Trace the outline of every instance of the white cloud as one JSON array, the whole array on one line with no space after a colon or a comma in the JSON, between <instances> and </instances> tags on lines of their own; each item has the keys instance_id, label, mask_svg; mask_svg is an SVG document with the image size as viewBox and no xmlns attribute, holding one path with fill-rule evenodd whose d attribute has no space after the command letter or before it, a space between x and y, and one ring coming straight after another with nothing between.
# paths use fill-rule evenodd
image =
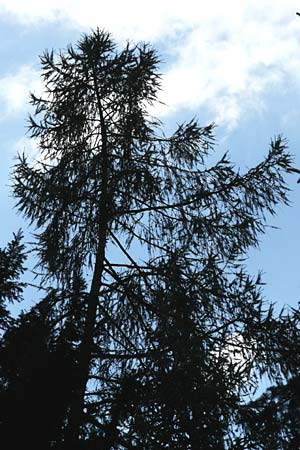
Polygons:
<instances>
[{"instance_id":1,"label":"white cloud","mask_svg":"<svg viewBox=\"0 0 300 450\"><path fill-rule=\"evenodd\" d=\"M27 157L30 163L31 163L35 162L40 153L39 150L38 143L36 139L27 137L20 137L15 143L13 147L13 155L18 154L22 155L24 153Z\"/></svg>"},{"instance_id":2,"label":"white cloud","mask_svg":"<svg viewBox=\"0 0 300 450\"><path fill-rule=\"evenodd\" d=\"M163 67L164 72L162 100L168 105L158 110L161 115L176 112L182 108L190 108L195 112L204 107L216 121L234 127L243 115L263 109L266 94L293 88L300 85L300 18L295 15L300 2L293 0L229 0L225 2L221 0L199 1L193 0L154 0L150 3L141 2L136 0L105 2L98 0L29 0L0 0L0 14L9 14L24 25L42 21L60 21L66 26L75 28L82 31L97 26L110 30L117 39L150 40L156 45L162 45L168 53L167 58L173 62ZM22 85L18 85L21 91L18 100L15 95L15 109L23 97Z\"/></svg>"},{"instance_id":3,"label":"white cloud","mask_svg":"<svg viewBox=\"0 0 300 450\"><path fill-rule=\"evenodd\" d=\"M33 92L37 93L41 91L42 86L38 72L30 66L26 65L20 67L19 71L15 74L10 74L0 78L0 100L2 104L0 118L16 114L24 111L28 108L29 92Z\"/></svg>"},{"instance_id":4,"label":"white cloud","mask_svg":"<svg viewBox=\"0 0 300 450\"><path fill-rule=\"evenodd\" d=\"M54 165L57 159L53 158L46 157L44 153L42 153L39 145L39 141L37 138L29 137L22 137L15 141L13 148L13 155L26 155L26 158L29 164L30 165L37 169L42 169L42 165L45 164Z\"/></svg>"}]
</instances>

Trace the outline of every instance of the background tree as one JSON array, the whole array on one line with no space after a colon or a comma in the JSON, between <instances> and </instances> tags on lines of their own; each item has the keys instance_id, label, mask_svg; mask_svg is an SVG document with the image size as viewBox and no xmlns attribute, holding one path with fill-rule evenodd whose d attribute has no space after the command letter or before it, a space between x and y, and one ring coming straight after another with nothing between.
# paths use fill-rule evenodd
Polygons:
<instances>
[{"instance_id":1,"label":"background tree","mask_svg":"<svg viewBox=\"0 0 300 450\"><path fill-rule=\"evenodd\" d=\"M243 410L241 417L241 423L246 433L246 440L248 444L248 448L254 447L260 449L277 449L291 450L299 447L300 443L300 437L299 418L300 408L299 374L290 379L288 383L271 387L259 398L248 405Z\"/></svg>"},{"instance_id":2,"label":"background tree","mask_svg":"<svg viewBox=\"0 0 300 450\"><path fill-rule=\"evenodd\" d=\"M42 301L42 322L47 330L43 352L49 358L61 348L70 363L62 368L62 380L57 375L59 363L50 364L56 374L54 383L61 387L63 402L56 412L50 408L53 433L45 437L49 446L67 449L209 449L248 448L254 437L242 427L251 394L255 391L263 374L277 385L299 372L299 319L297 311L276 316L272 308L263 301L260 277L248 276L243 260L249 248L258 245L258 236L266 230L266 214L274 214L277 203L288 203L284 173L293 171L291 159L281 138L275 138L263 162L243 174L224 156L215 164L209 167L209 154L214 148L214 125L200 127L196 120L181 124L169 138L164 135L161 122L149 115L149 106L155 101L159 87L158 56L148 45L127 46L119 52L108 33L97 30L63 53L46 52L41 59L45 90L41 97L31 96L36 113L30 119L31 136L38 140L42 156L32 167L23 155L14 171L14 191L20 211L37 227L35 248L42 276L41 283L50 292ZM43 389L46 409L48 401L46 381ZM34 324L37 316L29 317L30 324Z\"/></svg>"},{"instance_id":3,"label":"background tree","mask_svg":"<svg viewBox=\"0 0 300 450\"><path fill-rule=\"evenodd\" d=\"M5 248L0 249L0 328L2 331L8 328L8 327L11 322L11 316L10 316L7 303L10 303L22 300L22 293L25 285L19 279L24 271L24 263L26 258L24 245L21 241L23 236L20 230L8 244Z\"/></svg>"}]
</instances>

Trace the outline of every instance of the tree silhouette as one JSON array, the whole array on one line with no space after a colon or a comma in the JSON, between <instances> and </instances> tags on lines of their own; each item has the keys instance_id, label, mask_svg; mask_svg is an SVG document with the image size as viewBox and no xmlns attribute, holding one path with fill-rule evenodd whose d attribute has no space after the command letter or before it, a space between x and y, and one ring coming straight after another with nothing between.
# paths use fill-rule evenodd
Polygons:
<instances>
[{"instance_id":1,"label":"tree silhouette","mask_svg":"<svg viewBox=\"0 0 300 450\"><path fill-rule=\"evenodd\" d=\"M195 119L179 125L171 136L165 136L161 122L150 115L149 108L156 100L160 86L159 59L152 47L144 44L128 45L120 51L106 32L96 30L62 53L46 52L41 58L44 95L31 97L36 112L30 119L31 136L38 140L41 156L33 166L22 155L14 170L14 191L20 211L36 226L35 246L42 287L48 291L44 299L4 335L2 347L3 390L7 398L17 398L4 409L2 422L8 438L12 432L14 411L22 411L17 422L28 442L41 448L74 449L177 449L208 450L248 448L260 434L246 422L256 420L254 406L249 401L264 374L276 385L299 373L299 311L283 312L277 316L263 299L260 276L250 277L244 265L248 248L258 245L259 235L266 230L266 214L275 214L275 205L288 202L284 174L293 171L292 162L281 136L272 141L267 156L260 164L244 173L236 169L225 153L215 165L209 165L209 155L214 149L214 124L201 128ZM30 402L34 404L34 412L22 423ZM15 393L23 391L22 408ZM47 425L40 411L48 411ZM30 423L39 428L40 433L33 433ZM8 356L18 354L16 364Z\"/></svg>"},{"instance_id":2,"label":"tree silhouette","mask_svg":"<svg viewBox=\"0 0 300 450\"><path fill-rule=\"evenodd\" d=\"M249 448L267 449L270 450L275 449L292 450L300 447L300 430L299 423L300 405L299 374L290 379L289 383L271 387L259 398L248 405L243 410L241 416L241 423L246 433L246 438Z\"/></svg>"},{"instance_id":3,"label":"tree silhouette","mask_svg":"<svg viewBox=\"0 0 300 450\"><path fill-rule=\"evenodd\" d=\"M18 280L24 271L24 263L26 258L25 251L25 247L21 241L23 236L20 230L8 244L4 249L0 249L0 328L2 331L8 328L11 323L11 319L7 305L7 303L11 303L22 300L22 293L25 285Z\"/></svg>"}]
</instances>

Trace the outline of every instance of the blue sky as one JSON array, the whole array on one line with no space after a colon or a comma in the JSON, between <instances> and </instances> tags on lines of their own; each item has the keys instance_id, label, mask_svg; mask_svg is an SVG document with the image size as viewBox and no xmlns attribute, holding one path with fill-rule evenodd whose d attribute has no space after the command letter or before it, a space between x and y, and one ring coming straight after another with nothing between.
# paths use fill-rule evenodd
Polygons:
<instances>
[{"instance_id":1,"label":"blue sky","mask_svg":"<svg viewBox=\"0 0 300 450\"><path fill-rule=\"evenodd\" d=\"M211 121L218 123L216 154L221 156L227 149L238 166L248 167L260 161L267 152L270 139L280 133L287 138L290 150L295 156L295 165L300 168L300 19L296 15L298 1L244 0L177 1L171 0L144 2L115 0L111 2L87 0L43 0L0 0L0 149L1 153L0 174L0 245L3 246L20 226L26 230L26 224L13 208L14 202L10 195L9 176L16 151L36 152L34 146L26 137L26 118L30 109L27 95L29 90L37 93L41 90L38 56L47 48L59 49L77 41L81 34L96 26L110 30L121 46L127 38L131 41L150 41L162 56L163 88L160 98L166 105L156 107L154 113L160 117L169 129L178 122L197 116L201 124L205 125ZM279 208L277 217L270 220L270 224L281 228L277 230L270 229L266 236L262 237L260 250L251 250L249 263L250 271L263 270L266 283L265 296L281 305L287 303L295 306L300 300L300 279L299 272L300 242L299 234L300 212L300 185L296 184L297 176L290 176L292 207Z\"/></svg>"}]
</instances>

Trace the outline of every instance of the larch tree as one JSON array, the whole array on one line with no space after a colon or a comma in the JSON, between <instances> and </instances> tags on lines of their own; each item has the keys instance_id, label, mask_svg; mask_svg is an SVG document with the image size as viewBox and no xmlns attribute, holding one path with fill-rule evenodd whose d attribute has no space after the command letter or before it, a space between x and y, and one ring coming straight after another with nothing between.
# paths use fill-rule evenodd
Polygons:
<instances>
[{"instance_id":1,"label":"larch tree","mask_svg":"<svg viewBox=\"0 0 300 450\"><path fill-rule=\"evenodd\" d=\"M209 155L215 149L214 124L202 127L194 119L179 125L171 136L165 136L161 121L150 116L149 107L155 104L160 86L159 59L152 47L144 44L129 45L120 51L108 33L96 30L62 53L46 52L41 58L44 93L40 96L30 96L35 112L30 119L30 135L39 142L40 158L32 165L22 154L14 170L14 192L19 209L36 228L34 248L41 287L47 291L45 296L29 313L23 313L4 335L1 346L2 394L7 399L13 398L12 407L0 424L6 435L17 442L45 449L85 449L94 450L170 449L213 450L258 448L273 449L258 428L259 406L250 402L251 395L256 392L262 376L267 376L276 389L298 375L300 362L299 312L283 310L279 315L263 300L261 277L248 275L245 265L247 251L258 244L259 236L266 230L266 216L273 215L277 204L288 203L285 174L294 171L284 140L275 137L263 162L244 173L234 167L225 153L215 165L209 165ZM12 436L16 422L22 431L19 436ZM13 419L13 409L20 411L17 421ZM262 400L267 408L270 397Z\"/></svg>"}]
</instances>

